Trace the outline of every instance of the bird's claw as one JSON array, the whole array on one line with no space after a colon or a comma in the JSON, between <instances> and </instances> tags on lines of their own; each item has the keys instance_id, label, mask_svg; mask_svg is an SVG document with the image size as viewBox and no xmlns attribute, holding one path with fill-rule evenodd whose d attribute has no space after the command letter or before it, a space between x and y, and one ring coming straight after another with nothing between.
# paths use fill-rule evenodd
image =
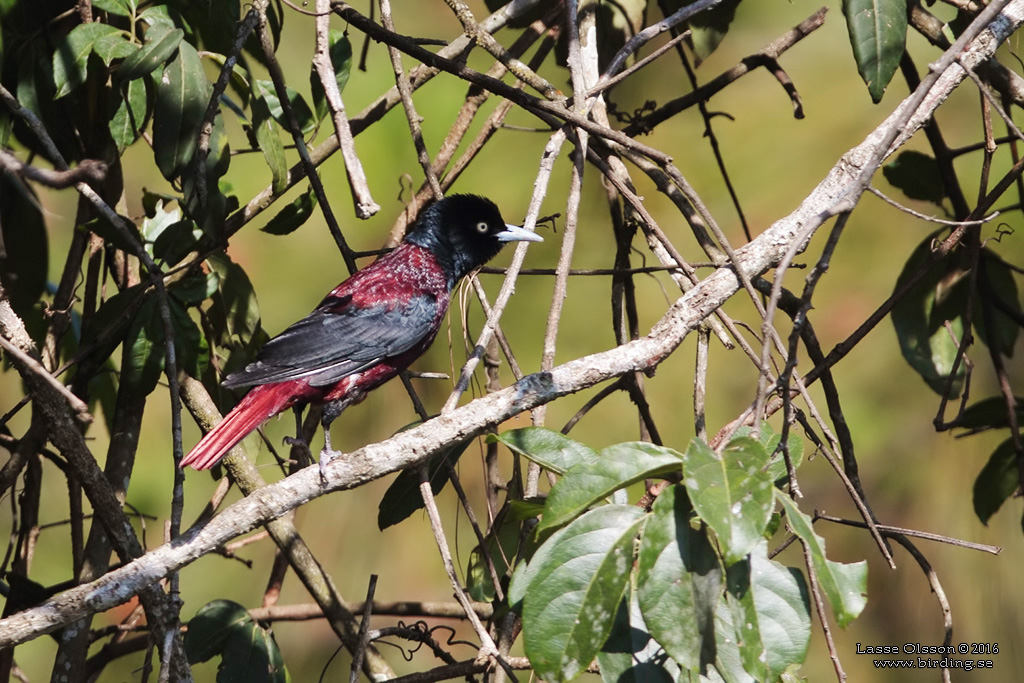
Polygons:
<instances>
[{"instance_id":1,"label":"bird's claw","mask_svg":"<svg viewBox=\"0 0 1024 683\"><path fill-rule=\"evenodd\" d=\"M319 466L321 482L322 484L326 485L327 480L326 473L326 467L336 458L343 454L339 451L325 448L320 453Z\"/></svg>"}]
</instances>

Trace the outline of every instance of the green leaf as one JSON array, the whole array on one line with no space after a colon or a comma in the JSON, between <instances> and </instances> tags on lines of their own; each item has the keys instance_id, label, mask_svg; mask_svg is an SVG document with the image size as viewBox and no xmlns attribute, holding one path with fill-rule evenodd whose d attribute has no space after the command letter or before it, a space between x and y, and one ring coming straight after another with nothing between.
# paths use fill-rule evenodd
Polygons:
<instances>
[{"instance_id":1,"label":"green leaf","mask_svg":"<svg viewBox=\"0 0 1024 683\"><path fill-rule=\"evenodd\" d=\"M174 334L174 346L176 353L176 363L179 369L196 378L201 377L209 363L209 344L199 328L179 302L172 297L169 302Z\"/></svg>"},{"instance_id":2,"label":"green leaf","mask_svg":"<svg viewBox=\"0 0 1024 683\"><path fill-rule=\"evenodd\" d=\"M271 81L257 80L254 83L254 94L265 103L267 113L285 130L291 133L290 125L286 116L280 99L274 85ZM303 135L312 133L316 125L312 112L300 93L290 87L286 86L286 94L296 120Z\"/></svg>"},{"instance_id":3,"label":"green leaf","mask_svg":"<svg viewBox=\"0 0 1024 683\"><path fill-rule=\"evenodd\" d=\"M673 683L679 679L680 671L678 664L665 656L662 647L652 638L644 621L635 590L630 590L621 603L608 638L597 656L603 683Z\"/></svg>"},{"instance_id":4,"label":"green leaf","mask_svg":"<svg viewBox=\"0 0 1024 683\"><path fill-rule=\"evenodd\" d=\"M986 464L979 473L973 488L973 503L975 511L980 521L985 525L1004 502L1018 491L1021 485L1019 464L1012 439L1007 439L994 450Z\"/></svg>"},{"instance_id":5,"label":"green leaf","mask_svg":"<svg viewBox=\"0 0 1024 683\"><path fill-rule=\"evenodd\" d=\"M605 498L615 491L647 478L660 477L681 470L683 455L671 449L647 443L634 442L614 445L602 450L594 462L581 464L571 467L549 493L541 523L538 528L539 532L559 526L575 517L595 503Z\"/></svg>"},{"instance_id":6,"label":"green leaf","mask_svg":"<svg viewBox=\"0 0 1024 683\"><path fill-rule=\"evenodd\" d=\"M846 18L848 31L859 73L867 86L873 102L878 103L897 68L905 48L907 25L907 13L906 0L843 0L843 11Z\"/></svg>"},{"instance_id":7,"label":"green leaf","mask_svg":"<svg viewBox=\"0 0 1024 683\"><path fill-rule=\"evenodd\" d=\"M137 2L126 0L92 0L92 5L94 9L100 9L109 13L120 16L129 17L135 10L137 6Z\"/></svg>"},{"instance_id":8,"label":"green leaf","mask_svg":"<svg viewBox=\"0 0 1024 683\"><path fill-rule=\"evenodd\" d=\"M180 175L191 161L196 151L199 131L211 91L210 85L206 77L197 51L187 42L180 42L176 57L167 66L158 82L154 116L153 137L154 154L158 167L166 179L172 180Z\"/></svg>"},{"instance_id":9,"label":"green leaf","mask_svg":"<svg viewBox=\"0 0 1024 683\"><path fill-rule=\"evenodd\" d=\"M973 324L982 342L1004 356L1012 357L1021 326L1015 321L1024 319L1014 274L1010 267L988 248L983 248L980 253L978 278L979 282L978 295L973 302L972 315ZM1015 316L1016 320L1001 309L1000 304L1010 309ZM986 318L986 309L989 313L990 320Z\"/></svg>"},{"instance_id":10,"label":"green leaf","mask_svg":"<svg viewBox=\"0 0 1024 683\"><path fill-rule=\"evenodd\" d=\"M271 171L273 191L278 194L284 191L287 187L288 167L283 144L280 134L280 127L271 114L268 103L264 95L263 82L257 80L252 103L253 117L252 125L257 143Z\"/></svg>"},{"instance_id":11,"label":"green leaf","mask_svg":"<svg viewBox=\"0 0 1024 683\"><path fill-rule=\"evenodd\" d=\"M758 543L770 519L773 506L773 479L763 470L768 462L768 453L758 441L749 437L733 438L720 456L701 440L693 439L684 456L684 481L698 515L714 530L721 545L726 566L739 561Z\"/></svg>"},{"instance_id":12,"label":"green leaf","mask_svg":"<svg viewBox=\"0 0 1024 683\"><path fill-rule=\"evenodd\" d=\"M570 680L587 667L608 637L617 608L627 585L632 563L632 549L635 537L646 516L634 506L610 505L586 513L542 545L531 560L527 586L523 592L523 635L526 654L540 678L552 681Z\"/></svg>"},{"instance_id":13,"label":"green leaf","mask_svg":"<svg viewBox=\"0 0 1024 683\"><path fill-rule=\"evenodd\" d=\"M499 580L505 575L518 550L521 534L521 525L511 521L507 506L496 517L485 538L485 546L477 545L471 553L466 573L466 588L473 600L490 602L496 598L496 592L491 573L486 560L486 556L490 557Z\"/></svg>"},{"instance_id":14,"label":"green leaf","mask_svg":"<svg viewBox=\"0 0 1024 683\"><path fill-rule=\"evenodd\" d=\"M228 600L215 600L203 606L189 623L183 644L190 664L206 661L217 655L222 656L217 678L218 683L250 682L255 683L284 683L289 680L279 649L270 632L264 629L253 619L242 605Z\"/></svg>"},{"instance_id":15,"label":"green leaf","mask_svg":"<svg viewBox=\"0 0 1024 683\"><path fill-rule=\"evenodd\" d=\"M883 166L883 175L889 183L900 190L909 198L918 200L929 201L940 206L946 195L941 173L937 161L929 155L913 150L907 150L900 153L895 160Z\"/></svg>"},{"instance_id":16,"label":"green leaf","mask_svg":"<svg viewBox=\"0 0 1024 683\"><path fill-rule=\"evenodd\" d=\"M845 627L860 614L866 603L867 577L867 561L845 564L828 560L825 553L825 540L815 533L811 520L808 516L801 512L792 499L782 493L776 496L784 508L789 526L809 550L819 583L833 610L840 626Z\"/></svg>"},{"instance_id":17,"label":"green leaf","mask_svg":"<svg viewBox=\"0 0 1024 683\"><path fill-rule=\"evenodd\" d=\"M307 191L301 194L279 211L261 230L271 235L286 235L292 233L309 219L317 205L316 193L311 185Z\"/></svg>"},{"instance_id":18,"label":"green leaf","mask_svg":"<svg viewBox=\"0 0 1024 683\"><path fill-rule=\"evenodd\" d=\"M963 332L963 311L967 300L965 274L954 258L948 257L930 266L930 270L919 280L893 308L891 316L904 358L936 393L944 395L957 352L957 346L944 324L948 322L957 339L961 339ZM930 261L931 246L937 232L924 240L909 257L897 281L895 289L899 290L915 271ZM950 398L959 397L966 367L961 361L952 382Z\"/></svg>"},{"instance_id":19,"label":"green leaf","mask_svg":"<svg viewBox=\"0 0 1024 683\"><path fill-rule=\"evenodd\" d=\"M960 422L957 426L967 430L971 433L992 429L1009 427L1008 413L1006 399L1000 395L979 401L966 408ZM1024 397L1018 395L1015 399L1015 409L1018 423L1024 422Z\"/></svg>"},{"instance_id":20,"label":"green leaf","mask_svg":"<svg viewBox=\"0 0 1024 683\"><path fill-rule=\"evenodd\" d=\"M260 311L254 288L244 269L233 261L225 254L220 253L209 256L206 263L219 277L218 291L212 296L212 304L206 315L211 333L210 339L218 345L225 346L239 341L242 345L248 344L260 328Z\"/></svg>"},{"instance_id":21,"label":"green leaf","mask_svg":"<svg viewBox=\"0 0 1024 683\"><path fill-rule=\"evenodd\" d=\"M109 90L115 99L114 112L108 125L112 138L121 153L137 139L143 127L147 112L147 95L144 81L134 80L127 83L122 87L120 93L114 89Z\"/></svg>"},{"instance_id":22,"label":"green leaf","mask_svg":"<svg viewBox=\"0 0 1024 683\"><path fill-rule=\"evenodd\" d=\"M146 396L154 390L164 367L164 346L165 336L158 305L155 296L148 296L133 317L124 341L123 352L126 356L122 362L122 383L132 388L133 394Z\"/></svg>"},{"instance_id":23,"label":"green leaf","mask_svg":"<svg viewBox=\"0 0 1024 683\"><path fill-rule=\"evenodd\" d=\"M766 470L767 475L778 484L788 482L788 472L783 454L780 448L781 434L775 433L769 422L763 421L761 425L761 432L757 439L771 455L771 460ZM804 444L802 439L790 429L786 444L794 469L798 469L803 460L804 450ZM751 427L741 426L735 433L735 437L746 436L752 436Z\"/></svg>"},{"instance_id":24,"label":"green leaf","mask_svg":"<svg viewBox=\"0 0 1024 683\"><path fill-rule=\"evenodd\" d=\"M688 41L695 55L695 63L698 67L722 42L734 17L740 0L724 0L721 3L708 10L699 13L687 22L691 32L691 36ZM693 4L694 0L689 0L680 4L680 6Z\"/></svg>"},{"instance_id":25,"label":"green leaf","mask_svg":"<svg viewBox=\"0 0 1024 683\"><path fill-rule=\"evenodd\" d=\"M143 46L123 61L116 71L117 78L123 82L128 82L143 77L166 63L176 51L184 36L184 30L177 28L172 28L163 24L159 24L150 28L146 35L146 41Z\"/></svg>"},{"instance_id":26,"label":"green leaf","mask_svg":"<svg viewBox=\"0 0 1024 683\"><path fill-rule=\"evenodd\" d=\"M684 487L676 485L662 492L654 503L651 518L645 527L639 550L637 584L639 603L649 632L673 659L686 669L699 671L704 663L714 661L714 616L723 581L721 566L704 529L696 530L691 526L692 509Z\"/></svg>"},{"instance_id":27,"label":"green leaf","mask_svg":"<svg viewBox=\"0 0 1024 683\"><path fill-rule=\"evenodd\" d=\"M343 92L351 71L352 55L351 44L344 32L336 29L331 29L328 37L329 54L339 92ZM317 122L321 121L328 115L329 110L323 86L317 73L315 67L311 67L310 78L310 83L313 102Z\"/></svg>"},{"instance_id":28,"label":"green leaf","mask_svg":"<svg viewBox=\"0 0 1024 683\"><path fill-rule=\"evenodd\" d=\"M768 559L766 542L762 541L751 553L748 559L730 567L727 573L727 588L726 599L732 612L737 642L746 671L759 680L776 680L787 667L794 663L801 664L805 660L810 641L811 631L809 594L802 573Z\"/></svg>"},{"instance_id":29,"label":"green leaf","mask_svg":"<svg viewBox=\"0 0 1024 683\"><path fill-rule=\"evenodd\" d=\"M501 443L512 451L525 457L556 474L563 474L574 465L597 462L598 456L596 451L556 431L541 427L525 427L487 436L487 443Z\"/></svg>"},{"instance_id":30,"label":"green leaf","mask_svg":"<svg viewBox=\"0 0 1024 683\"><path fill-rule=\"evenodd\" d=\"M87 73L88 57L93 52L94 44L102 37L121 33L119 29L109 25L100 23L87 23L76 26L64 39L59 42L53 54L53 81L56 87L55 99L62 98L84 83Z\"/></svg>"},{"instance_id":31,"label":"green leaf","mask_svg":"<svg viewBox=\"0 0 1024 683\"><path fill-rule=\"evenodd\" d=\"M169 266L173 266L177 264L189 253L196 248L201 232L197 230L194 222L187 219L173 223L165 228L154 241L152 247L153 257Z\"/></svg>"},{"instance_id":32,"label":"green leaf","mask_svg":"<svg viewBox=\"0 0 1024 683\"><path fill-rule=\"evenodd\" d=\"M378 506L378 529L383 530L406 519L419 510L425 508L420 489L420 477L418 468L400 471L395 479L385 492ZM428 462L428 478L431 484L431 490L436 495L440 493L449 481L448 467L455 464L473 440L469 439L452 445L435 453ZM402 431L420 422L404 427Z\"/></svg>"},{"instance_id":33,"label":"green leaf","mask_svg":"<svg viewBox=\"0 0 1024 683\"><path fill-rule=\"evenodd\" d=\"M137 45L132 42L128 34L121 31L99 36L93 46L93 52L102 60L105 65L109 67L112 61L116 59L124 59L136 53L139 49Z\"/></svg>"},{"instance_id":34,"label":"green leaf","mask_svg":"<svg viewBox=\"0 0 1024 683\"><path fill-rule=\"evenodd\" d=\"M10 173L0 173L0 232L3 248L0 252L0 280L14 310L23 318L32 307L36 306L45 291L47 283L49 241L41 207L33 190Z\"/></svg>"}]
</instances>

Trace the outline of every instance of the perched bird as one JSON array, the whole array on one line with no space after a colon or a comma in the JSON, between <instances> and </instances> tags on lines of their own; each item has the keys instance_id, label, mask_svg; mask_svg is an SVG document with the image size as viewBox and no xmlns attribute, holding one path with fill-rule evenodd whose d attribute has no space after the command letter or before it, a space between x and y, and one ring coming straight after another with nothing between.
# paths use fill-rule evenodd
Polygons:
<instances>
[{"instance_id":1,"label":"perched bird","mask_svg":"<svg viewBox=\"0 0 1024 683\"><path fill-rule=\"evenodd\" d=\"M451 291L460 279L495 256L510 241L543 241L538 234L505 223L496 205L488 199L473 195L452 195L436 202L423 211L398 247L335 287L310 314L266 343L253 363L224 379L223 387L253 387L230 413L183 458L181 465L207 470L220 460L229 450L268 419L289 408L324 403L322 423L326 440L321 462L335 455L330 443L330 424L344 409L364 399L367 393L400 373L431 345L447 312Z\"/></svg>"}]
</instances>

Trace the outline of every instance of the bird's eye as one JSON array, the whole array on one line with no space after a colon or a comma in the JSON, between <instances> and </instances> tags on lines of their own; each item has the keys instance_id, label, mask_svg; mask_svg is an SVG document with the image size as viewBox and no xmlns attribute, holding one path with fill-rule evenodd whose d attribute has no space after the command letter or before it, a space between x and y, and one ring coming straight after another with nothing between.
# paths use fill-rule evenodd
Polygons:
<instances>
[{"instance_id":1,"label":"bird's eye","mask_svg":"<svg viewBox=\"0 0 1024 683\"><path fill-rule=\"evenodd\" d=\"M476 224L476 228L477 232L481 234L485 234L489 232L489 226L487 222L481 221Z\"/></svg>"}]
</instances>

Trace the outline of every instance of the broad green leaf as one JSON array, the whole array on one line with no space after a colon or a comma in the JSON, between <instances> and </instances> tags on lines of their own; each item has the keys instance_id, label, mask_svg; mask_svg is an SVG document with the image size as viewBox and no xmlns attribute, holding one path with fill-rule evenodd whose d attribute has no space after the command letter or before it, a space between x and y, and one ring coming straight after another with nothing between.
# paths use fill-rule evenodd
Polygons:
<instances>
[{"instance_id":1,"label":"broad green leaf","mask_svg":"<svg viewBox=\"0 0 1024 683\"><path fill-rule=\"evenodd\" d=\"M163 202L158 202L155 208L153 216L144 219L140 228L141 237L148 245L152 245L161 235L165 230L180 222L182 217L179 209L175 208L168 211L164 207Z\"/></svg>"},{"instance_id":2,"label":"broad green leaf","mask_svg":"<svg viewBox=\"0 0 1024 683\"><path fill-rule=\"evenodd\" d=\"M559 526L577 516L593 504L604 499L615 491L647 478L660 477L682 470L682 455L672 449L641 442L633 442L613 445L602 450L595 461L576 465L570 468L549 493L539 531Z\"/></svg>"},{"instance_id":3,"label":"broad green leaf","mask_svg":"<svg viewBox=\"0 0 1024 683\"><path fill-rule=\"evenodd\" d=\"M126 17L130 16L135 10L138 4L132 0L92 0L91 3L94 9L99 9L117 15Z\"/></svg>"},{"instance_id":4,"label":"broad green leaf","mask_svg":"<svg viewBox=\"0 0 1024 683\"><path fill-rule=\"evenodd\" d=\"M337 85L339 92L343 92L351 71L352 55L351 43L343 31L331 28L328 39L329 55L335 75ZM323 87L315 68L311 68L310 77L310 83L313 103L317 122L322 121L327 115L329 111Z\"/></svg>"},{"instance_id":5,"label":"broad green leaf","mask_svg":"<svg viewBox=\"0 0 1024 683\"><path fill-rule=\"evenodd\" d=\"M224 346L239 342L246 346L260 328L260 310L255 291L249 278L244 269L232 261L226 254L220 253L209 256L206 263L219 277L219 285L217 291L212 297L212 305L206 314L211 333L211 340L218 345Z\"/></svg>"},{"instance_id":6,"label":"broad green leaf","mask_svg":"<svg viewBox=\"0 0 1024 683\"><path fill-rule=\"evenodd\" d=\"M153 143L155 157L158 167L166 179L172 180L180 175L192 160L196 150L199 131L211 93L211 88L203 70L199 55L193 46L184 41L179 44L176 57L168 63L157 83L157 94L154 114Z\"/></svg>"},{"instance_id":7,"label":"broad green leaf","mask_svg":"<svg viewBox=\"0 0 1024 683\"><path fill-rule=\"evenodd\" d=\"M733 611L728 602L727 597L722 595L715 613L715 660L713 665L705 670L700 676L692 676L689 680L694 683L760 683L760 680L751 675L745 667L743 655L736 637L737 627L734 621Z\"/></svg>"},{"instance_id":8,"label":"broad green leaf","mask_svg":"<svg viewBox=\"0 0 1024 683\"><path fill-rule=\"evenodd\" d=\"M201 232L197 230L195 223L187 219L173 223L165 228L154 241L152 248L153 257L169 266L173 266L177 264L189 253L196 248Z\"/></svg>"},{"instance_id":9,"label":"broad green leaf","mask_svg":"<svg viewBox=\"0 0 1024 683\"><path fill-rule=\"evenodd\" d=\"M527 427L507 431L494 435L488 435L487 443L500 442L511 450L535 462L548 470L557 474L564 474L567 470L576 465L596 462L598 455L596 451L556 431L541 427Z\"/></svg>"},{"instance_id":10,"label":"broad green leaf","mask_svg":"<svg viewBox=\"0 0 1024 683\"><path fill-rule=\"evenodd\" d=\"M986 464L979 473L973 487L973 501L974 509L980 521L985 525L1007 499L1014 495L1020 487L1021 482L1019 466L1012 439L1007 439L994 450Z\"/></svg>"},{"instance_id":11,"label":"broad green leaf","mask_svg":"<svg viewBox=\"0 0 1024 683\"><path fill-rule=\"evenodd\" d=\"M0 174L0 232L3 248L0 252L0 271L4 290L16 312L24 319L28 310L37 305L46 288L47 282L49 240L41 207L32 188L13 175L5 172Z\"/></svg>"},{"instance_id":12,"label":"broad green leaf","mask_svg":"<svg viewBox=\"0 0 1024 683\"><path fill-rule=\"evenodd\" d=\"M279 650L270 632L264 629L253 619L242 605L228 600L215 600L203 606L190 622L183 642L188 660L192 664L206 661L217 655L222 656L217 678L217 683L283 683L290 680Z\"/></svg>"},{"instance_id":13,"label":"broad green leaf","mask_svg":"<svg viewBox=\"0 0 1024 683\"><path fill-rule=\"evenodd\" d=\"M702 663L714 661L714 615L721 591L723 580L720 563L704 529L696 530L691 526L692 509L684 487L676 485L663 491L654 503L651 517L645 527L639 550L637 584L639 603L649 632L671 657L684 668L699 671Z\"/></svg>"},{"instance_id":14,"label":"broad green leaf","mask_svg":"<svg viewBox=\"0 0 1024 683\"><path fill-rule=\"evenodd\" d=\"M196 306L213 296L218 290L221 283L220 277L217 273L198 270L192 274L172 283L168 288L170 294L185 307Z\"/></svg>"},{"instance_id":15,"label":"broad green leaf","mask_svg":"<svg viewBox=\"0 0 1024 683\"><path fill-rule=\"evenodd\" d=\"M487 554L491 559L499 580L506 574L511 563L516 558L522 530L520 525L510 517L507 506L496 517L490 530L485 537ZM466 573L466 588L473 600L489 602L495 599L496 593L492 576L480 543L471 552Z\"/></svg>"},{"instance_id":16,"label":"broad green leaf","mask_svg":"<svg viewBox=\"0 0 1024 683\"><path fill-rule=\"evenodd\" d=\"M746 671L760 680L776 680L787 667L794 663L803 663L809 646L811 631L809 594L802 574L795 569L784 566L767 558L767 544L762 541L751 553L748 559L733 566L728 570L726 598L732 612L738 645Z\"/></svg>"},{"instance_id":17,"label":"broad green leaf","mask_svg":"<svg viewBox=\"0 0 1024 683\"><path fill-rule=\"evenodd\" d=\"M673 683L678 680L680 673L678 664L664 655L664 649L652 638L644 621L635 590L629 590L620 605L608 638L597 656L603 683Z\"/></svg>"},{"instance_id":18,"label":"broad green leaf","mask_svg":"<svg viewBox=\"0 0 1024 683\"><path fill-rule=\"evenodd\" d=\"M147 32L145 43L135 52L124 60L116 71L116 77L123 82L138 79L150 73L167 62L176 51L184 36L184 30L177 28L172 28L163 24L151 27Z\"/></svg>"},{"instance_id":19,"label":"broad green leaf","mask_svg":"<svg viewBox=\"0 0 1024 683\"><path fill-rule=\"evenodd\" d=\"M209 363L209 345L205 337L188 313L176 299L170 298L169 304L174 334L174 346L176 353L176 364L179 370L183 370L191 376L198 378L203 375Z\"/></svg>"},{"instance_id":20,"label":"broad green leaf","mask_svg":"<svg viewBox=\"0 0 1024 683\"><path fill-rule=\"evenodd\" d=\"M822 589L831 606L840 626L845 627L860 614L866 603L867 577L867 561L846 564L828 560L825 553L825 541L815 532L810 518L802 512L788 496L780 493L777 497L785 511L788 525L804 543L808 549Z\"/></svg>"},{"instance_id":21,"label":"broad green leaf","mask_svg":"<svg viewBox=\"0 0 1024 683\"><path fill-rule=\"evenodd\" d=\"M762 421L761 426L761 432L757 439L772 457L766 471L768 476L777 483L788 481L788 473L784 457L779 446L781 442L781 434L776 433L767 421ZM794 469L798 469L803 460L804 450L804 444L802 439L790 428L787 440L787 446ZM751 427L741 426L735 433L735 437L746 436L752 436Z\"/></svg>"},{"instance_id":22,"label":"broad green leaf","mask_svg":"<svg viewBox=\"0 0 1024 683\"><path fill-rule=\"evenodd\" d=\"M276 195L282 192L287 188L288 167L279 125L270 112L266 97L265 82L256 81L254 91L254 96L252 101L253 119L252 127L258 145L271 172L272 178L272 188Z\"/></svg>"},{"instance_id":23,"label":"broad green leaf","mask_svg":"<svg viewBox=\"0 0 1024 683\"><path fill-rule=\"evenodd\" d=\"M124 32L118 31L119 32L102 35L98 37L93 46L93 52L102 60L105 65L109 67L112 61L116 59L124 59L136 53L140 48L132 42L128 34Z\"/></svg>"},{"instance_id":24,"label":"broad green leaf","mask_svg":"<svg viewBox=\"0 0 1024 683\"><path fill-rule=\"evenodd\" d=\"M261 230L269 234L278 235L286 235L292 233L309 219L317 205L316 193L311 185L307 190L281 209Z\"/></svg>"},{"instance_id":25,"label":"broad green leaf","mask_svg":"<svg viewBox=\"0 0 1024 683\"><path fill-rule=\"evenodd\" d=\"M110 91L116 102L114 112L108 125L112 138L121 153L137 139L144 124L147 112L147 96L145 83L141 80L128 81L121 89L111 89Z\"/></svg>"},{"instance_id":26,"label":"broad green leaf","mask_svg":"<svg viewBox=\"0 0 1024 683\"><path fill-rule=\"evenodd\" d=\"M899 153L895 160L883 166L883 175L889 183L900 190L909 198L931 202L941 206L942 202L946 195L941 173L937 162L932 156L913 150L906 150Z\"/></svg>"},{"instance_id":27,"label":"broad green leaf","mask_svg":"<svg viewBox=\"0 0 1024 683\"><path fill-rule=\"evenodd\" d=\"M964 289L964 274L954 259L947 258L931 265L930 270L907 291L905 296L894 305L891 316L904 358L936 393L945 394L958 347L946 327L947 321L958 341L963 336L962 312L967 299ZM895 289L900 289L919 268L929 263L934 233L924 240L909 257L897 281ZM962 387L965 368L962 361L957 368L951 387L950 398L959 397Z\"/></svg>"},{"instance_id":28,"label":"broad green leaf","mask_svg":"<svg viewBox=\"0 0 1024 683\"><path fill-rule=\"evenodd\" d=\"M687 24L691 32L691 36L688 41L695 55L695 63L698 67L722 42L734 18L736 9L739 5L740 0L723 0L721 3L708 10L699 13L689 20ZM689 0L685 2L675 4L686 5L693 4L694 0Z\"/></svg>"},{"instance_id":29,"label":"broad green leaf","mask_svg":"<svg viewBox=\"0 0 1024 683\"><path fill-rule=\"evenodd\" d=\"M716 454L708 445L696 439L692 441L684 456L684 481L697 514L716 532L726 565L739 561L758 543L771 516L773 505L773 480L764 470L770 454L755 438L739 437L732 440L721 455Z\"/></svg>"},{"instance_id":30,"label":"broad green leaf","mask_svg":"<svg viewBox=\"0 0 1024 683\"><path fill-rule=\"evenodd\" d=\"M907 25L907 0L843 0L843 11L846 18L848 31L859 73L867 86L873 102L878 103L897 68L905 48Z\"/></svg>"},{"instance_id":31,"label":"broad green leaf","mask_svg":"<svg viewBox=\"0 0 1024 683\"><path fill-rule=\"evenodd\" d=\"M525 651L538 676L548 681L565 681L573 678L587 667L608 637L616 611L627 586L632 565L634 539L646 516L634 506L611 505L588 512L565 528L564 533L554 536L537 551L530 562L531 574L523 596L523 635Z\"/></svg>"},{"instance_id":32,"label":"broad green leaf","mask_svg":"<svg viewBox=\"0 0 1024 683\"><path fill-rule=\"evenodd\" d=\"M55 99L62 98L84 83L87 72L88 59L97 40L104 36L122 33L115 27L100 23L87 23L76 26L64 39L59 42L53 54L53 81L56 88Z\"/></svg>"},{"instance_id":33,"label":"broad green leaf","mask_svg":"<svg viewBox=\"0 0 1024 683\"><path fill-rule=\"evenodd\" d=\"M1009 427L1009 423L1006 399L1000 395L978 401L966 408L958 427L969 430L970 433L991 429ZM1016 406L1015 410L1018 423L1024 422L1024 396L1016 396L1015 400Z\"/></svg>"},{"instance_id":34,"label":"broad green leaf","mask_svg":"<svg viewBox=\"0 0 1024 683\"><path fill-rule=\"evenodd\" d=\"M400 471L379 501L377 522L379 530L383 530L406 519L419 510L425 508L420 489L420 477L418 468ZM428 476L432 492L437 496L449 482L448 467L455 464L473 440L467 440L452 445L434 454L428 462ZM402 429L413 426L419 422Z\"/></svg>"},{"instance_id":35,"label":"broad green leaf","mask_svg":"<svg viewBox=\"0 0 1024 683\"><path fill-rule=\"evenodd\" d=\"M291 134L290 125L279 97L272 81L258 80L255 83L255 94L265 102L269 114L283 129ZM290 87L286 86L286 94L293 114L303 135L308 135L313 131L316 125L312 112L300 93Z\"/></svg>"},{"instance_id":36,"label":"broad green leaf","mask_svg":"<svg viewBox=\"0 0 1024 683\"><path fill-rule=\"evenodd\" d=\"M1019 296L1014 273L1008 265L988 248L983 248L980 253L978 277L979 281L978 294L973 301L972 320L979 339L989 347L1007 357L1012 357L1021 326L1015 321L1023 318ZM1013 316L1007 314L1002 307L1009 308ZM990 320L986 318L986 310L989 311Z\"/></svg>"},{"instance_id":37,"label":"broad green leaf","mask_svg":"<svg viewBox=\"0 0 1024 683\"><path fill-rule=\"evenodd\" d=\"M148 296L133 317L124 341L121 382L130 387L135 394L146 396L154 390L164 367L164 345L165 335L158 305L155 296Z\"/></svg>"}]
</instances>

